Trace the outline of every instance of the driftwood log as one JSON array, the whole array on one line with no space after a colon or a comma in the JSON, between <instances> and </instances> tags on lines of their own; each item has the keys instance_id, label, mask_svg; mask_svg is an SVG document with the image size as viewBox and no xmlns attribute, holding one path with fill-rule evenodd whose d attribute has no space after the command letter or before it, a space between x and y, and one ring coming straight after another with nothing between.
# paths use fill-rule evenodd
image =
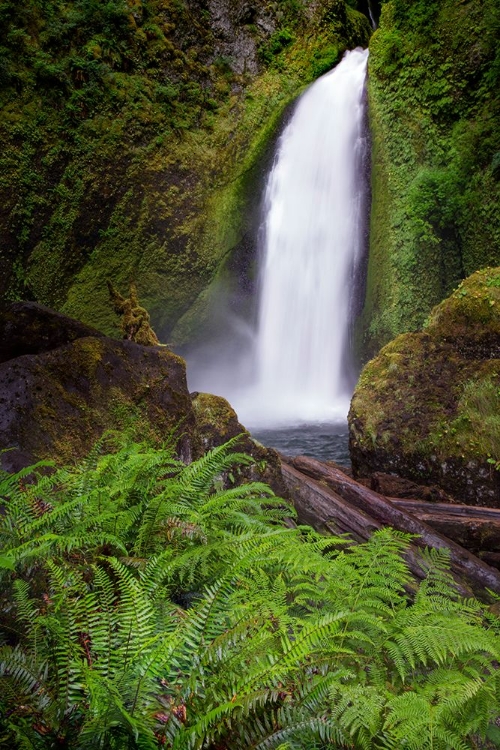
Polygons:
<instances>
[{"instance_id":1,"label":"driftwood log","mask_svg":"<svg viewBox=\"0 0 500 750\"><path fill-rule=\"evenodd\" d=\"M463 592L467 593L467 588L478 596L483 596L486 588L500 595L500 571L496 570L450 539L440 534L417 517L394 505L386 498L356 482L339 470L314 459L300 456L292 460L291 465L282 463L283 477L295 505L300 523L306 523L321 531L327 531L334 534L347 533L356 541L367 540L376 529L386 525L415 536L406 559L411 570L419 579L425 574L419 559L418 548L427 547L449 550L451 569Z\"/></svg>"}]
</instances>

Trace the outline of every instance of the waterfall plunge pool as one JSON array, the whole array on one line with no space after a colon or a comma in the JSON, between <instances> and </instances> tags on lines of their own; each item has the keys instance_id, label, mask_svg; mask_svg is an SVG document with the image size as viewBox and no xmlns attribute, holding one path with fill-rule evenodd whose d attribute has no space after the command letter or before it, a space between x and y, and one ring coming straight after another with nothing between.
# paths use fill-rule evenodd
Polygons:
<instances>
[{"instance_id":1,"label":"waterfall plunge pool","mask_svg":"<svg viewBox=\"0 0 500 750\"><path fill-rule=\"evenodd\" d=\"M305 455L322 460L332 460L342 466L350 467L350 460L348 448L348 428L346 423L322 424L301 424L294 426L289 425L281 427L262 429L257 428L251 431L252 436L266 447L271 447L288 456Z\"/></svg>"}]
</instances>

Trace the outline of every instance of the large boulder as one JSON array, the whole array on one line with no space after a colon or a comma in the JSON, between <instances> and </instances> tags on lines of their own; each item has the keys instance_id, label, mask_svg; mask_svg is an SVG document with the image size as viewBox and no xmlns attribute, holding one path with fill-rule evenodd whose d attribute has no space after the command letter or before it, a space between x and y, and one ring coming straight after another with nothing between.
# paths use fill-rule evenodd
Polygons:
<instances>
[{"instance_id":1,"label":"large boulder","mask_svg":"<svg viewBox=\"0 0 500 750\"><path fill-rule=\"evenodd\" d=\"M354 394L349 415L350 448L354 474L359 478L381 471L406 477L421 484L437 484L462 503L500 507L500 267L477 272L461 283L456 291L433 310L423 332L402 334L382 349L378 355L365 366Z\"/></svg>"},{"instance_id":2,"label":"large boulder","mask_svg":"<svg viewBox=\"0 0 500 750\"><path fill-rule=\"evenodd\" d=\"M125 429L133 425L137 433L161 441L171 434L179 455L186 460L199 453L199 441L196 434L194 416L187 386L184 360L164 347L144 347L129 341L120 341L109 338L73 320L33 303L29 305L11 305L0 317L3 361L0 365L0 431L1 465L8 470L16 470L39 459L54 459L62 463L83 457L106 429Z\"/></svg>"},{"instance_id":3,"label":"large boulder","mask_svg":"<svg viewBox=\"0 0 500 750\"><path fill-rule=\"evenodd\" d=\"M250 453L256 461L241 478L269 481L278 493L283 489L278 454L254 442L226 400L209 394L190 394L187 387L185 361L164 346L142 346L130 341L108 338L98 331L35 303L11 303L0 314L0 452L0 466L8 471L16 471L41 459L50 459L64 465L85 456L106 430L129 430L135 439L145 439L162 444L166 441L172 442L179 457L186 462L241 433L242 437L236 449Z\"/></svg>"}]
</instances>

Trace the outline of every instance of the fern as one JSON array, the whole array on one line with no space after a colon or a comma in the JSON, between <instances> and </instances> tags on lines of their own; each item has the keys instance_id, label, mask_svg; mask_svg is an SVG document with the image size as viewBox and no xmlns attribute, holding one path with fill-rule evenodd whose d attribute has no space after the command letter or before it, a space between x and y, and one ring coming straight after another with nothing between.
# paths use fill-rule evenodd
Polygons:
<instances>
[{"instance_id":1,"label":"fern","mask_svg":"<svg viewBox=\"0 0 500 750\"><path fill-rule=\"evenodd\" d=\"M445 553L425 553L421 565L428 575L416 585L403 558L410 538L387 529L377 532L367 544L353 545L347 538L322 537L309 528L285 525L294 511L260 482L225 489L224 478L234 462L246 464L251 460L236 451L237 438L186 467L169 452L114 440L115 453L102 455L109 437L80 465L39 477L34 470L1 479L6 512L0 517L0 535L6 557L16 565L0 569L3 586L0 659L2 743L41 750L63 745L80 749L203 748L211 749L276 748L401 748L462 750L486 736L499 714L500 627L497 618L477 602L459 597L449 572Z\"/></svg>"}]
</instances>

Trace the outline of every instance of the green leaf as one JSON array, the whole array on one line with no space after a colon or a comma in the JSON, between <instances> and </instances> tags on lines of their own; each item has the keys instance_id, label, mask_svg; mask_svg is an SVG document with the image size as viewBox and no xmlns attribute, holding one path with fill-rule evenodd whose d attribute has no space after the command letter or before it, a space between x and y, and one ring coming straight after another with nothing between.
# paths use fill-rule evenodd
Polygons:
<instances>
[{"instance_id":1,"label":"green leaf","mask_svg":"<svg viewBox=\"0 0 500 750\"><path fill-rule=\"evenodd\" d=\"M7 569L13 571L15 570L15 566L14 561L11 557L3 555L0 555L0 568Z\"/></svg>"}]
</instances>

